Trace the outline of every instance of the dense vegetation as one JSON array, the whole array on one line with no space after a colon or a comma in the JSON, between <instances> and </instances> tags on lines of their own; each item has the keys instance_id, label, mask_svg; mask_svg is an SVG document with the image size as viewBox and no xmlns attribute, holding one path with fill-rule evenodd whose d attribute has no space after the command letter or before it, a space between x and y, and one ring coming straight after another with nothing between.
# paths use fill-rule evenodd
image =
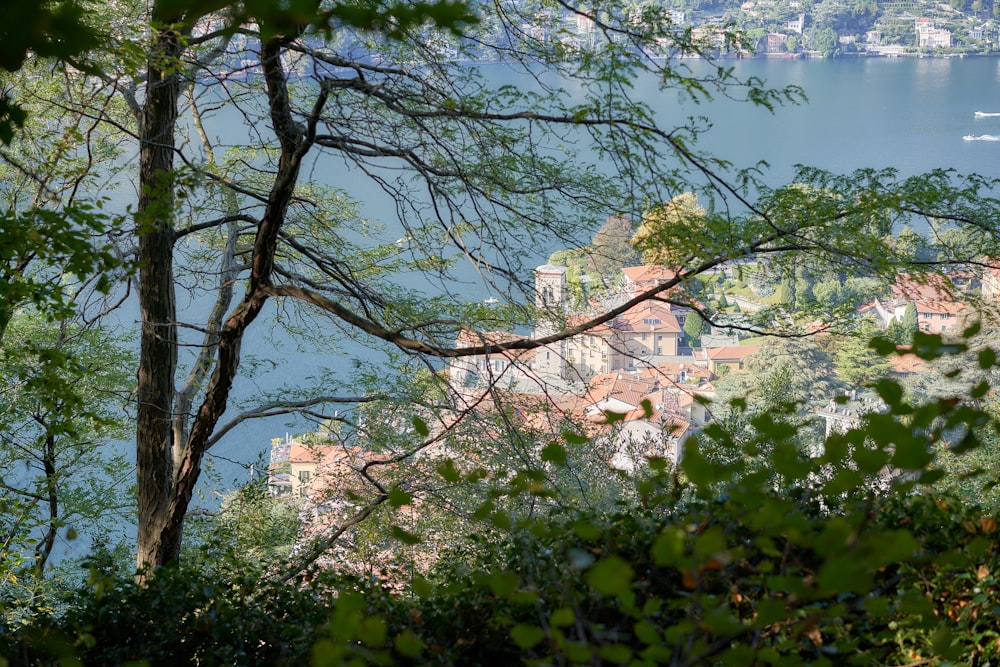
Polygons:
<instances>
[{"instance_id":1,"label":"dense vegetation","mask_svg":"<svg viewBox=\"0 0 1000 667\"><path fill-rule=\"evenodd\" d=\"M1000 244L995 180L943 171L903 179L890 168L837 175L802 167L789 185L767 183L759 165L742 170L696 149L703 121L662 119L631 93L636 76L652 76L664 90L704 101L721 94L768 107L801 99L801 91L739 80L724 67L698 74L671 54L711 56L718 49L653 12L638 26L627 4L572 11L598 27L595 48L583 51L530 29L539 20L565 31L560 2L546 14L518 3L352 3L189 0L88 3L52 1L37 12L35 29L0 62L11 93L0 110L4 204L0 251L0 664L316 664L994 664L999 658L995 497L997 432L995 325L986 307L948 339L918 331L904 318L898 331L876 332L853 308L899 274L989 269ZM687 445L679 468L654 455L633 475L611 469L608 445L555 409L530 423L528 406L494 381L472 400L447 383L440 359L544 352L547 344L599 328L629 307L649 299L672 300L705 321L778 340L750 364L751 379ZM317 427L346 454L332 497L301 518L296 504L272 497L260 479L212 504L197 505L204 463L221 441L241 441L234 429L277 417ZM546 306L528 275L537 253L569 243L561 259L576 271L577 302L588 302L579 276L592 272L604 290L617 268L641 255L676 267L675 278L574 321ZM372 357L337 367L309 368L297 385L257 391L261 369L282 363L263 327L316 358L357 345ZM803 408L842 384L867 387L885 406L826 438L803 415ZM523 77L524 87L492 85L441 54L458 34L466 56L490 49ZM403 236L373 229L349 199L367 178L394 207ZM882 360L906 354L940 362L937 392L883 376ZM247 121L253 138L226 146L204 129L222 108ZM461 334L541 323L551 332L542 340L516 335L457 346ZM849 334L832 355L806 336L817 312ZM724 290L748 290L772 300L760 318L737 318ZM501 302L496 308L468 301L463 261ZM126 435L135 448L134 488L122 481L123 464L110 446ZM53 564L53 544L80 533L87 555ZM352 166L342 189L310 180L335 161ZM753 273L718 282L716 273L734 265ZM136 195L121 206L103 198L109 191ZM747 34L725 33L723 42L746 48ZM929 224L932 238L906 231L914 221ZM127 542L111 534L128 523L138 534ZM505 39L476 43L481 30L500 31ZM238 403L233 387L255 388Z\"/></svg>"},{"instance_id":2,"label":"dense vegetation","mask_svg":"<svg viewBox=\"0 0 1000 667\"><path fill-rule=\"evenodd\" d=\"M250 558L238 544L239 527L220 525L210 541L142 586L107 554L88 559L88 582L21 627L7 628L0 645L11 664L51 664L68 655L84 664L244 664L249 665L428 664L457 665L510 664L887 664L940 663L983 665L1000 659L1000 634L995 623L998 590L997 515L964 497L934 492L929 483L941 476L927 450L944 432L983 427L986 414L969 405L945 400L917 407L903 399L896 384L885 380L876 388L893 407L888 415L872 415L857 429L829 438L823 456L804 459L795 441L798 429L769 412L754 418L758 434L737 464L717 460L711 450L722 442L735 447L732 434L718 424L690 451L681 476L657 462L636 482L637 502L622 499L601 510L564 510L506 523L497 515L461 547L452 548L432 569L401 584L377 577L358 579L323 568L279 576L274 562ZM497 490L514 497L545 497L550 488L510 486ZM748 464L765 444L770 450L767 467L754 469ZM893 485L883 476L887 465L909 473ZM951 352L928 338L928 356ZM977 447L976 437L967 431L962 447ZM995 423L979 433L995 440Z\"/></svg>"}]
</instances>

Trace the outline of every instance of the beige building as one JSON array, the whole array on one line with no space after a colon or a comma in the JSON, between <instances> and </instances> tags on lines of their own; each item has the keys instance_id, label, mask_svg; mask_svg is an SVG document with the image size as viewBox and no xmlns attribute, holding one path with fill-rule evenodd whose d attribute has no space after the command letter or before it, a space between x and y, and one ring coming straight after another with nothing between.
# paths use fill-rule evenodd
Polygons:
<instances>
[{"instance_id":1,"label":"beige building","mask_svg":"<svg viewBox=\"0 0 1000 667\"><path fill-rule=\"evenodd\" d=\"M278 438L273 440L269 466L268 485L273 495L281 497L311 499L315 501L319 495L328 493L331 488L342 488L345 477L356 478L355 469L365 464L365 452L360 448L347 446L334 442L310 444L286 435L285 439Z\"/></svg>"},{"instance_id":2,"label":"beige building","mask_svg":"<svg viewBox=\"0 0 1000 667\"><path fill-rule=\"evenodd\" d=\"M730 372L742 372L744 368L744 362L745 358L759 351L761 346L747 345L743 346L735 346L711 348L706 348L696 352L694 357L696 362L705 366L708 370L717 375L721 375Z\"/></svg>"}]
</instances>

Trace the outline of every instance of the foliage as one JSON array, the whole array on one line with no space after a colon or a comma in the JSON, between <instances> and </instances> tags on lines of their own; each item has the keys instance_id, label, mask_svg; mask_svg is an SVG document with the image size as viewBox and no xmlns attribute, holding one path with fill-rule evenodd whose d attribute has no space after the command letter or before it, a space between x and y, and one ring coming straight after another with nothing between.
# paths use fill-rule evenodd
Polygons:
<instances>
[{"instance_id":1,"label":"foliage","mask_svg":"<svg viewBox=\"0 0 1000 667\"><path fill-rule=\"evenodd\" d=\"M200 568L166 567L144 586L94 561L88 584L73 595L64 616L39 616L33 625L0 635L0 650L22 662L54 663L58 655L97 665L144 659L150 664L303 664L461 665L533 663L556 664L898 664L954 662L985 664L1000 659L1000 636L994 624L1000 557L995 547L999 519L993 510L933 491L932 445L946 433L966 429L955 450L980 447L983 428L996 429L995 416L966 401L911 402L893 380L875 385L888 410L863 416L855 428L831 435L813 458L798 451L796 426L764 414L759 417L759 440L772 446L769 471L706 459L701 436L689 441L681 477L658 461L635 482L640 502L623 502L618 508L521 515L501 539L480 537L455 547L434 570L398 590L317 570L270 577L234 554L210 554ZM920 354L931 359L963 354L967 346L927 336L919 338ZM501 491L524 502L544 490L544 486L508 486ZM709 435L720 441L729 438L723 425L713 424ZM981 371L996 368L996 355L980 359ZM900 353L879 343L884 354Z\"/></svg>"},{"instance_id":2,"label":"foliage","mask_svg":"<svg viewBox=\"0 0 1000 667\"><path fill-rule=\"evenodd\" d=\"M0 4L5 19L0 29L0 69L12 72L19 70L31 54L46 58L70 58L94 48L99 42L98 34L90 24L87 3L76 0L55 0L48 2L21 2L17 0L6 0ZM5 89L0 100L0 143L9 144L13 138L15 129L23 126L26 118L25 110Z\"/></svg>"},{"instance_id":3,"label":"foliage","mask_svg":"<svg viewBox=\"0 0 1000 667\"><path fill-rule=\"evenodd\" d=\"M609 284L616 280L621 268L637 264L642 257L630 241L636 231L633 223L627 216L621 215L610 216L592 237L590 245L586 250L588 262L604 283Z\"/></svg>"},{"instance_id":4,"label":"foliage","mask_svg":"<svg viewBox=\"0 0 1000 667\"><path fill-rule=\"evenodd\" d=\"M912 342L914 335L919 329L918 313L914 302L909 301L905 307L901 323L901 330L902 342L907 344Z\"/></svg>"},{"instance_id":5,"label":"foliage","mask_svg":"<svg viewBox=\"0 0 1000 667\"><path fill-rule=\"evenodd\" d=\"M705 328L705 321L697 314L693 313L688 315L685 319L683 330L691 346L698 346L700 343L700 339L704 332Z\"/></svg>"},{"instance_id":6,"label":"foliage","mask_svg":"<svg viewBox=\"0 0 1000 667\"><path fill-rule=\"evenodd\" d=\"M641 225L632 238L631 243L642 255L643 261L648 264L661 264L669 267L684 266L692 261L690 240L702 237L708 220L706 209L699 205L697 195L691 192L685 192L644 214Z\"/></svg>"},{"instance_id":7,"label":"foliage","mask_svg":"<svg viewBox=\"0 0 1000 667\"><path fill-rule=\"evenodd\" d=\"M104 534L116 540L114 524L121 526L132 520L128 495L131 467L109 443L124 436L127 414L122 410L132 383L127 372L132 356L119 344L108 340L106 330L68 322L54 324L31 312L21 312L12 320L0 350L0 406L0 479L0 593L11 614L35 603L31 591L37 585L63 536Z\"/></svg>"},{"instance_id":8,"label":"foliage","mask_svg":"<svg viewBox=\"0 0 1000 667\"><path fill-rule=\"evenodd\" d=\"M719 382L719 398L724 402L730 398L743 397L752 402L762 396L770 375L781 374L784 379L781 390L774 392L775 401L765 400L765 409L772 408L783 402L824 401L840 392L844 386L833 374L833 360L816 339L804 337L794 338L771 337L764 340L758 352L745 358L744 363L745 372L728 376L725 382Z\"/></svg>"},{"instance_id":9,"label":"foliage","mask_svg":"<svg viewBox=\"0 0 1000 667\"><path fill-rule=\"evenodd\" d=\"M883 356L879 354L871 345L872 338L878 334L878 327L869 317L861 320L856 329L843 339L838 346L835 356L835 363L837 375L847 384L856 386L866 382L877 380L887 375L892 368Z\"/></svg>"}]
</instances>

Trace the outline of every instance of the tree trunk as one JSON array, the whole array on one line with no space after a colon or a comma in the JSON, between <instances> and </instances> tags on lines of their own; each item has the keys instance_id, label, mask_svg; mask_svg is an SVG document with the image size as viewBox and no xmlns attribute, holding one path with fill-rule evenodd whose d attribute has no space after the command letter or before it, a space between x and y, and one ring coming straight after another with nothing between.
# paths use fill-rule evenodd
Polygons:
<instances>
[{"instance_id":1,"label":"tree trunk","mask_svg":"<svg viewBox=\"0 0 1000 667\"><path fill-rule=\"evenodd\" d=\"M224 321L217 335L211 333L209 349L214 349L216 359L202 400L189 429L181 427L185 417L175 422L177 345L172 257L175 237L172 222L173 199L170 173L172 168L179 83L177 75L163 71L176 61L182 48L176 32L159 32L150 66L142 132L139 215L141 264L139 294L142 317L141 352L138 377L137 482L139 500L138 567L154 568L168 563L179 556L185 517L212 434L226 409L229 395L239 364L243 334L260 313L268 297L278 238L297 182L302 160L309 147L304 131L292 118L285 74L279 60L284 41L280 37L262 45L262 59L272 120L282 148L278 168L257 232L245 295ZM184 398L186 413L190 398Z\"/></svg>"},{"instance_id":2,"label":"tree trunk","mask_svg":"<svg viewBox=\"0 0 1000 667\"><path fill-rule=\"evenodd\" d=\"M176 313L173 268L174 231L173 224L173 186L171 182L179 82L174 64L182 49L179 35L171 29L159 29L154 40L148 68L147 90L140 130L140 190L137 212L140 269L138 293L141 317L140 361L137 376L137 459L138 543L137 564L139 568L160 566L177 558L180 542L164 542L162 530L167 518L172 486L173 465L172 418L177 360Z\"/></svg>"}]
</instances>

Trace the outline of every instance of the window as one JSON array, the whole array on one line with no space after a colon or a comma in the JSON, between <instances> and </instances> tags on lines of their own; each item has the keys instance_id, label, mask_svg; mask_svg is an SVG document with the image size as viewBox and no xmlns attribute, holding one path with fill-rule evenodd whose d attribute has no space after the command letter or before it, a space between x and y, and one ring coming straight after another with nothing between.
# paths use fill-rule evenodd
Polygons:
<instances>
[{"instance_id":1,"label":"window","mask_svg":"<svg viewBox=\"0 0 1000 667\"><path fill-rule=\"evenodd\" d=\"M949 318L949 314L947 313L941 313L940 315L940 319L945 320Z\"/></svg>"},{"instance_id":2,"label":"window","mask_svg":"<svg viewBox=\"0 0 1000 667\"><path fill-rule=\"evenodd\" d=\"M310 471L306 470L301 470L303 471L299 471L299 475L298 475L300 483L305 484L309 483L310 479Z\"/></svg>"}]
</instances>

